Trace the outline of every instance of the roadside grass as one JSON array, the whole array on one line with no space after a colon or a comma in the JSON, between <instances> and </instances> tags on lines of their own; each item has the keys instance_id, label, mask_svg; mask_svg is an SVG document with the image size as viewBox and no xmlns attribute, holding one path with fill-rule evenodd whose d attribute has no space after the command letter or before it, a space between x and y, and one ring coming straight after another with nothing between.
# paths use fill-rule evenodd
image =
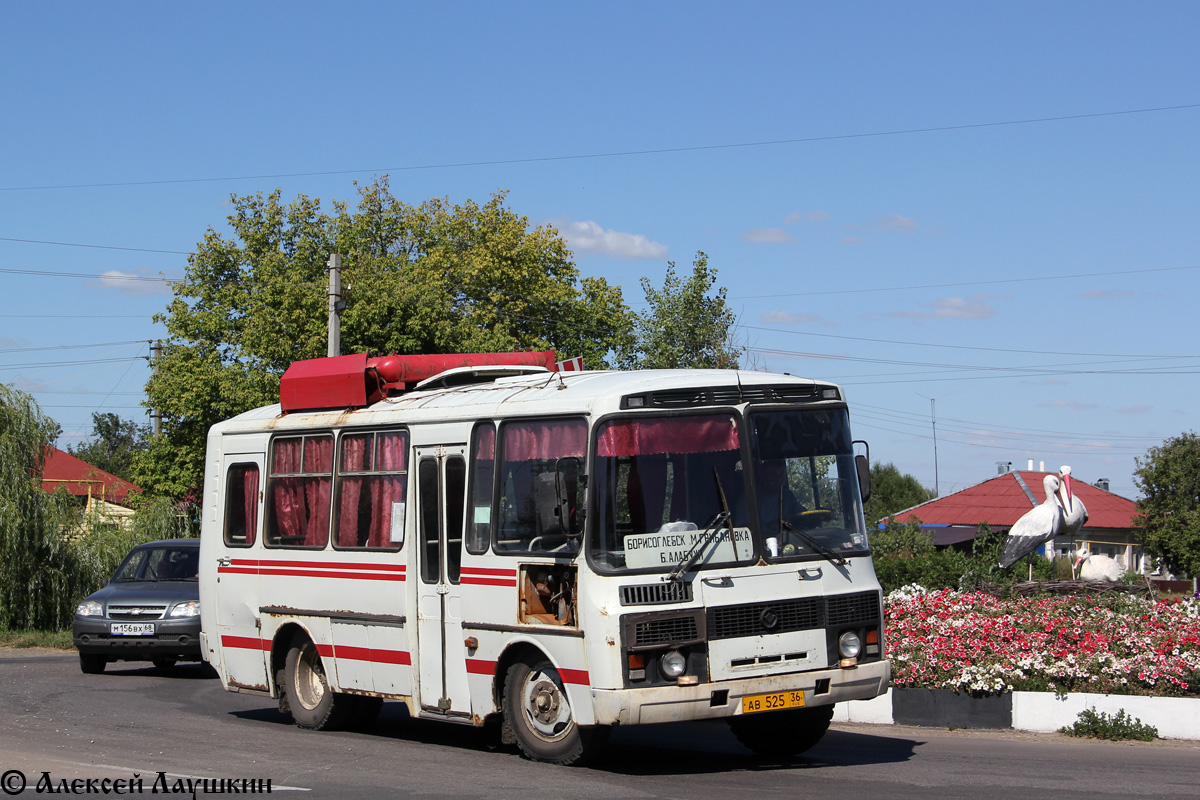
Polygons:
<instances>
[{"instance_id":1,"label":"roadside grass","mask_svg":"<svg viewBox=\"0 0 1200 800\"><path fill-rule=\"evenodd\" d=\"M60 631L16 631L0 628L0 647L15 648L45 648L63 650L72 650L73 647L70 630Z\"/></svg>"}]
</instances>

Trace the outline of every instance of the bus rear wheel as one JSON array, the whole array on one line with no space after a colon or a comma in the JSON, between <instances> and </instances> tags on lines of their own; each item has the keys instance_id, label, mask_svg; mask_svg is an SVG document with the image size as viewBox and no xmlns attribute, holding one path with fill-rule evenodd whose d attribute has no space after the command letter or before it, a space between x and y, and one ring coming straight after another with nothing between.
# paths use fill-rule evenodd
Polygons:
<instances>
[{"instance_id":1,"label":"bus rear wheel","mask_svg":"<svg viewBox=\"0 0 1200 800\"><path fill-rule=\"evenodd\" d=\"M535 657L516 662L509 669L505 680L503 710L504 718L523 754L531 760L562 765L582 765L594 758L607 741L609 728L601 726L580 726L576 721L560 676L551 663L543 657Z\"/></svg>"},{"instance_id":2,"label":"bus rear wheel","mask_svg":"<svg viewBox=\"0 0 1200 800\"><path fill-rule=\"evenodd\" d=\"M336 730L345 726L353 709L354 696L334 692L329 686L321 658L314 643L306 635L298 634L293 640L287 653L285 665L285 691L287 695L287 706L296 724L302 728L314 730Z\"/></svg>"},{"instance_id":3,"label":"bus rear wheel","mask_svg":"<svg viewBox=\"0 0 1200 800\"><path fill-rule=\"evenodd\" d=\"M763 757L789 758L806 751L816 745L826 733L833 715L833 705L802 709L798 709L758 714L741 715L730 718L729 723L733 733L744 746Z\"/></svg>"}]
</instances>

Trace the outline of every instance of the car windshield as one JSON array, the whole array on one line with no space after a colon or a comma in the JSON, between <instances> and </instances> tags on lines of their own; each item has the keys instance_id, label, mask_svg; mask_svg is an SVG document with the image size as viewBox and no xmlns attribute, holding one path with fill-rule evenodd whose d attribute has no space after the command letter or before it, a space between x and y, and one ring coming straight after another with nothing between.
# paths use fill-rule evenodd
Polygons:
<instances>
[{"instance_id":1,"label":"car windshield","mask_svg":"<svg viewBox=\"0 0 1200 800\"><path fill-rule=\"evenodd\" d=\"M741 469L740 420L729 413L614 418L600 425L596 437L595 473L590 482L595 500L595 518L589 547L591 559L601 570L650 569L670 571L682 564L699 567L735 563L751 563L755 556L744 499L745 483Z\"/></svg>"},{"instance_id":2,"label":"car windshield","mask_svg":"<svg viewBox=\"0 0 1200 800\"><path fill-rule=\"evenodd\" d=\"M139 548L130 553L113 576L113 582L180 580L197 580L199 550L194 547L166 546Z\"/></svg>"},{"instance_id":3,"label":"car windshield","mask_svg":"<svg viewBox=\"0 0 1200 800\"><path fill-rule=\"evenodd\" d=\"M750 524L759 535L767 561L820 557L839 563L843 556L867 553L867 541L847 412L837 408L754 411L747 418L752 457L751 473L756 501Z\"/></svg>"}]
</instances>

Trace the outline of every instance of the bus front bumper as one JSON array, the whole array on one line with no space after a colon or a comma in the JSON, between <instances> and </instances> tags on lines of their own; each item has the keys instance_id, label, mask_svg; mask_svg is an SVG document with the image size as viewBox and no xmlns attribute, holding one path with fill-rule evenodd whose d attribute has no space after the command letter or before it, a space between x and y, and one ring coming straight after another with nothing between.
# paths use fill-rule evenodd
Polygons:
<instances>
[{"instance_id":1,"label":"bus front bumper","mask_svg":"<svg viewBox=\"0 0 1200 800\"><path fill-rule=\"evenodd\" d=\"M824 706L845 701L870 699L884 693L889 686L891 674L890 662L885 660L856 666L708 683L689 686L672 686L630 689L592 689L596 725L632 725L729 717L742 714L742 698L770 693L803 691L805 707Z\"/></svg>"}]
</instances>

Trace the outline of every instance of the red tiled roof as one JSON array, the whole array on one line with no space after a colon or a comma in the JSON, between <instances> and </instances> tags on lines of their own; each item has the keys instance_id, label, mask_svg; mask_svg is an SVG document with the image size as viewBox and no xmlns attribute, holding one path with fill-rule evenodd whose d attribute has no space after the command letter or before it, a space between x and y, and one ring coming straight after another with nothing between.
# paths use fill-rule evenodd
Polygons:
<instances>
[{"instance_id":1,"label":"red tiled roof","mask_svg":"<svg viewBox=\"0 0 1200 800\"><path fill-rule=\"evenodd\" d=\"M898 513L894 517L898 522L918 520L927 525L978 525L985 522L994 528L1007 529L1034 506L1045 499L1043 480L1048 473L1023 471L1003 474L953 494L933 500ZM1136 503L1078 480L1072 480L1073 493L1083 501L1089 516L1085 529L1133 529L1132 517L1136 512ZM1036 500L1032 503L1018 481L1019 475Z\"/></svg>"},{"instance_id":2,"label":"red tiled roof","mask_svg":"<svg viewBox=\"0 0 1200 800\"><path fill-rule=\"evenodd\" d=\"M73 495L85 497L89 495L112 503L125 504L130 491L142 491L139 487L54 447L48 447L42 478L42 488L48 492L53 492L61 487Z\"/></svg>"}]
</instances>

